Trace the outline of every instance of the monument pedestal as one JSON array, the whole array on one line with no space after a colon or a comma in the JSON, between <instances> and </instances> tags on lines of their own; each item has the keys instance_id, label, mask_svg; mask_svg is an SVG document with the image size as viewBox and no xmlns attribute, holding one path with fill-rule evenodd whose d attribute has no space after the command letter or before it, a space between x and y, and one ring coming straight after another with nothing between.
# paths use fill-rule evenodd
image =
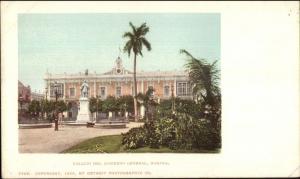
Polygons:
<instances>
[{"instance_id":1,"label":"monument pedestal","mask_svg":"<svg viewBox=\"0 0 300 179\"><path fill-rule=\"evenodd\" d=\"M82 97L79 99L80 105L79 112L77 118L76 123L83 123L92 122L91 119L91 115L89 109L89 101L87 97Z\"/></svg>"}]
</instances>

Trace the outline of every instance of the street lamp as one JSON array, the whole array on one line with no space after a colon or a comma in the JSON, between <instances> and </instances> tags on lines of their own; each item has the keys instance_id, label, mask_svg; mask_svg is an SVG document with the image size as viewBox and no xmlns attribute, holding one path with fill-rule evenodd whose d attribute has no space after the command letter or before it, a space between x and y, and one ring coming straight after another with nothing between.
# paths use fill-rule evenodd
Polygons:
<instances>
[{"instance_id":1,"label":"street lamp","mask_svg":"<svg viewBox=\"0 0 300 179\"><path fill-rule=\"evenodd\" d=\"M56 103L55 114L55 131L58 131L58 114L57 105L58 95L59 97L58 90L58 85L56 80L54 85L55 99L55 103L56 101L55 105Z\"/></svg>"}]
</instances>

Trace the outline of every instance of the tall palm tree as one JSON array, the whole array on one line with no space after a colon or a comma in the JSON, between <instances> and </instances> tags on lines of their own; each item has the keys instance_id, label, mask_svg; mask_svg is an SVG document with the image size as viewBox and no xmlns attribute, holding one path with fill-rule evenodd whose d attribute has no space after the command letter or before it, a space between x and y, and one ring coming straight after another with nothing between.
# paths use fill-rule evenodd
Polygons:
<instances>
[{"instance_id":1,"label":"tall palm tree","mask_svg":"<svg viewBox=\"0 0 300 179\"><path fill-rule=\"evenodd\" d=\"M145 36L149 31L149 27L146 26L146 22L141 25L142 26L136 27L130 22L129 24L132 29L132 32L125 32L123 36L123 38L128 38L128 40L125 45L123 51L128 53L129 58L132 50L134 54L134 70L133 74L134 82L134 109L135 119L137 122L137 100L136 98L137 94L137 90L136 71L136 60L138 55L143 56L142 49L144 45L147 49L149 52L151 49L151 45L145 37Z\"/></svg>"},{"instance_id":2,"label":"tall palm tree","mask_svg":"<svg viewBox=\"0 0 300 179\"><path fill-rule=\"evenodd\" d=\"M220 91L218 83L219 81L219 71L216 66L217 61L215 61L211 64L205 61L207 60L203 59L198 59L196 58L187 51L183 49L179 52L184 54L188 57L186 65L185 65L188 71L189 79L193 88L193 94L201 96L204 100L205 103L214 106L218 97L220 96Z\"/></svg>"}]
</instances>

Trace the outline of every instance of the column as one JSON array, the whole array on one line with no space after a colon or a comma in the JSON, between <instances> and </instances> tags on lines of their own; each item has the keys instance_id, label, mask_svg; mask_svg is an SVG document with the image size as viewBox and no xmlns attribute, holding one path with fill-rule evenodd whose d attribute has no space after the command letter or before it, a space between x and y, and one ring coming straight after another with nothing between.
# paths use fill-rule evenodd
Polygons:
<instances>
[{"instance_id":1,"label":"column","mask_svg":"<svg viewBox=\"0 0 300 179\"><path fill-rule=\"evenodd\" d=\"M94 97L96 97L96 80L94 80Z\"/></svg>"},{"instance_id":2,"label":"column","mask_svg":"<svg viewBox=\"0 0 300 179\"><path fill-rule=\"evenodd\" d=\"M47 99L50 100L51 92L50 86L52 85L50 85L51 83L50 79L47 84L47 85L48 90Z\"/></svg>"},{"instance_id":3,"label":"column","mask_svg":"<svg viewBox=\"0 0 300 179\"><path fill-rule=\"evenodd\" d=\"M48 94L47 93L49 92L48 83L48 79L46 79L45 82L45 92L44 90L45 96L44 94L46 100L48 98ZM46 87L48 91L46 93Z\"/></svg>"},{"instance_id":4,"label":"column","mask_svg":"<svg viewBox=\"0 0 300 179\"><path fill-rule=\"evenodd\" d=\"M78 86L76 84L76 89L78 87L79 90L78 91L77 96L78 94L80 99L81 95L81 89L80 91L81 83L79 79L78 80L77 82Z\"/></svg>"},{"instance_id":5,"label":"column","mask_svg":"<svg viewBox=\"0 0 300 179\"><path fill-rule=\"evenodd\" d=\"M141 88L143 94L144 92L144 80L142 80L142 85Z\"/></svg>"},{"instance_id":6,"label":"column","mask_svg":"<svg viewBox=\"0 0 300 179\"><path fill-rule=\"evenodd\" d=\"M66 87L66 81L64 79L64 84L63 82L64 86L63 99L65 101Z\"/></svg>"},{"instance_id":7,"label":"column","mask_svg":"<svg viewBox=\"0 0 300 179\"><path fill-rule=\"evenodd\" d=\"M177 95L177 91L176 78L174 80L174 97L178 96Z\"/></svg>"}]
</instances>

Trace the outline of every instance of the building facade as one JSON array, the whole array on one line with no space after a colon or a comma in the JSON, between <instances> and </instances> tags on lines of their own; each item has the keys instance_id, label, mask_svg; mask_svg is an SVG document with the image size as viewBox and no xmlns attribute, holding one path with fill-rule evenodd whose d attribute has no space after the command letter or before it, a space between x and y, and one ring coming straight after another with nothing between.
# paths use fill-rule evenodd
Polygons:
<instances>
[{"instance_id":1,"label":"building facade","mask_svg":"<svg viewBox=\"0 0 300 179\"><path fill-rule=\"evenodd\" d=\"M101 74L84 72L86 73L70 74L65 73L63 74L52 74L47 72L45 78L44 77L46 88L46 99L55 99L54 85L57 81L58 87L59 99L62 99L67 102L72 102L78 106L80 95L80 88L84 80L86 80L89 86L89 97L97 97L104 100L107 96L113 96L117 97L125 95L133 95L133 73L123 67L122 61L119 56L115 61L114 65L110 71ZM157 99L169 99L172 94L172 89L175 97L190 99L192 98L190 85L189 84L187 74L183 71L152 71L150 72L138 71L136 75L137 77L137 93L145 93L150 88L154 88L154 97Z\"/></svg>"},{"instance_id":2,"label":"building facade","mask_svg":"<svg viewBox=\"0 0 300 179\"><path fill-rule=\"evenodd\" d=\"M40 101L44 99L45 95L41 93L37 92L32 92L31 95L31 102L33 100Z\"/></svg>"},{"instance_id":3,"label":"building facade","mask_svg":"<svg viewBox=\"0 0 300 179\"><path fill-rule=\"evenodd\" d=\"M28 104L31 100L31 90L30 86L25 86L22 82L18 81L18 109L26 109L28 108Z\"/></svg>"}]
</instances>

